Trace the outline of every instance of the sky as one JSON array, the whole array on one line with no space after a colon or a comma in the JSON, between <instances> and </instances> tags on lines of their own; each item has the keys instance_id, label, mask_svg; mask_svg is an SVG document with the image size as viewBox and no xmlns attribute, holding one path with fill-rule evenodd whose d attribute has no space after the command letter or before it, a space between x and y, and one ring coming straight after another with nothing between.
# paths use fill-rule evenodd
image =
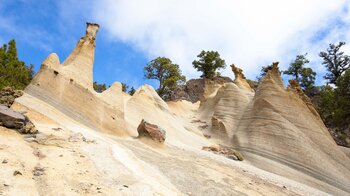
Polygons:
<instances>
[{"instance_id":1,"label":"sky","mask_svg":"<svg viewBox=\"0 0 350 196\"><path fill-rule=\"evenodd\" d=\"M28 64L34 64L35 70L39 70L41 62L51 53L57 53L62 63L73 49L78 41L85 33L86 22L98 23L100 27L96 41L94 72L94 80L109 85L116 81L120 81L136 88L145 83L157 87L157 81L145 79L143 75L143 67L151 60L159 56L167 57L180 66L183 73L188 79L197 78L201 75L193 68L192 63L201 50L213 50L218 51L227 64L227 68L220 71L222 75L234 77L229 65L234 64L242 69L247 77L254 80L260 72L262 66L268 65L275 61L280 61L280 69L286 69L296 55L308 53L307 57L310 61L309 67L317 72L317 86L325 83L323 77L326 71L318 54L326 49L330 43L336 43L343 41L349 43L342 48L345 53L350 55L350 0L248 0L244 1L228 0L73 0L0 0L0 45L5 44L11 39L16 39L19 57Z\"/></svg>"}]
</instances>

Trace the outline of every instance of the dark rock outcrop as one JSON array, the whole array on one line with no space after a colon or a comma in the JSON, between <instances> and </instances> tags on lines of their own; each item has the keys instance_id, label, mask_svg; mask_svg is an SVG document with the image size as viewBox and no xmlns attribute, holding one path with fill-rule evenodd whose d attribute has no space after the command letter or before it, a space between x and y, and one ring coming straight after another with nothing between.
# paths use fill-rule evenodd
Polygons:
<instances>
[{"instance_id":1,"label":"dark rock outcrop","mask_svg":"<svg viewBox=\"0 0 350 196\"><path fill-rule=\"evenodd\" d=\"M228 77L223 77L219 76L221 77L215 77L212 79L192 79L188 81L187 81L185 85L180 86L172 92L171 96L169 101L186 100L191 102L194 103L201 100L202 99L205 92L206 86L214 84L219 84L230 83L234 82Z\"/></svg>"},{"instance_id":2,"label":"dark rock outcrop","mask_svg":"<svg viewBox=\"0 0 350 196\"><path fill-rule=\"evenodd\" d=\"M165 130L164 130L158 126L147 122L144 120L142 120L137 129L138 133L139 133L139 137L144 137L142 136L149 137L153 140L157 141L160 143L164 143L164 142L166 138L166 134Z\"/></svg>"},{"instance_id":3,"label":"dark rock outcrop","mask_svg":"<svg viewBox=\"0 0 350 196\"><path fill-rule=\"evenodd\" d=\"M1 90L0 91L0 104L4 105L8 107L11 107L15 99L23 95L23 91L14 89L15 88L10 87L6 87Z\"/></svg>"},{"instance_id":4,"label":"dark rock outcrop","mask_svg":"<svg viewBox=\"0 0 350 196\"><path fill-rule=\"evenodd\" d=\"M14 111L6 106L0 105L0 125L5 127L18 130L20 133L25 134L32 134L37 132L36 128L35 127L31 121L24 115L20 113Z\"/></svg>"}]
</instances>

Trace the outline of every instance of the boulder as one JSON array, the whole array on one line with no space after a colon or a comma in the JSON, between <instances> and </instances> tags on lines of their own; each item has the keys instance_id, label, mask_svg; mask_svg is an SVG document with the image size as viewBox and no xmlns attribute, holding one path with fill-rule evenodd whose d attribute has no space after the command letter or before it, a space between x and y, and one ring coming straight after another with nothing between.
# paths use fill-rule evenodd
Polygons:
<instances>
[{"instance_id":1,"label":"boulder","mask_svg":"<svg viewBox=\"0 0 350 196\"><path fill-rule=\"evenodd\" d=\"M35 127L31 121L24 115L18 112L16 112L9 108L3 105L0 105L0 125L5 127L18 130L20 133L25 134L29 134L36 133L37 131L35 128Z\"/></svg>"},{"instance_id":2,"label":"boulder","mask_svg":"<svg viewBox=\"0 0 350 196\"><path fill-rule=\"evenodd\" d=\"M26 119L24 115L14 111L11 109L3 105L0 105L0 122L2 126L4 126L8 128L20 129L25 126L25 121Z\"/></svg>"},{"instance_id":3,"label":"boulder","mask_svg":"<svg viewBox=\"0 0 350 196\"><path fill-rule=\"evenodd\" d=\"M140 137L144 137L142 136L149 137L153 140L157 141L160 143L164 143L164 142L166 138L166 134L165 130L164 130L158 126L147 122L143 119L139 125L137 129L139 136Z\"/></svg>"}]
</instances>

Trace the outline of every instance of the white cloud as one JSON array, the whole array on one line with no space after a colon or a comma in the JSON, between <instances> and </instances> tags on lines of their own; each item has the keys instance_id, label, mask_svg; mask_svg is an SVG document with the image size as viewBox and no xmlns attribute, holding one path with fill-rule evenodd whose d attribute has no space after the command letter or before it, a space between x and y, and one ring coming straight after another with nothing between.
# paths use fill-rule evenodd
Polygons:
<instances>
[{"instance_id":1,"label":"white cloud","mask_svg":"<svg viewBox=\"0 0 350 196\"><path fill-rule=\"evenodd\" d=\"M325 49L330 42L335 41L339 38L350 43L349 13L343 7L350 4L350 0L291 0L287 1L275 0L238 1L230 0L128 0L101 0L95 3L93 13L97 20L109 33L112 39L120 40L131 44L145 53L151 58L158 56L165 56L170 58L176 63L180 65L184 73L190 78L200 75L192 67L191 63L202 49L219 51L228 64L234 63L243 68L247 76L253 78L258 74L260 67L276 60L280 61L282 67L286 67L291 59L297 54L308 52L316 54L310 56L311 60L316 58L318 52ZM311 38L322 29L327 29L339 17L345 21L345 26L330 28L329 33L320 40L312 41ZM229 66L223 74L232 76Z\"/></svg>"}]
</instances>

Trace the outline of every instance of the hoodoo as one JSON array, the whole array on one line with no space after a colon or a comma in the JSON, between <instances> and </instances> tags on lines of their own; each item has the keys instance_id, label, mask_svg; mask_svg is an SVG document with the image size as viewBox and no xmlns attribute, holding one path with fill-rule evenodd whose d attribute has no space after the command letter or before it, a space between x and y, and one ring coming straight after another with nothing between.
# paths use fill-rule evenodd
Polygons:
<instances>
[{"instance_id":1,"label":"hoodoo","mask_svg":"<svg viewBox=\"0 0 350 196\"><path fill-rule=\"evenodd\" d=\"M235 78L234 83L241 88L244 89L251 91L252 91L251 87L250 86L246 80L244 74L243 75L243 70L237 67L233 64L232 63L231 67L233 74L234 72Z\"/></svg>"},{"instance_id":2,"label":"hoodoo","mask_svg":"<svg viewBox=\"0 0 350 196\"><path fill-rule=\"evenodd\" d=\"M93 79L93 69L94 57L96 41L96 35L99 29L99 25L94 23L87 23L86 35L81 38L72 52L68 57L62 64L62 68L61 69L67 77L71 77L76 79L75 83L76 82L85 87L88 87L92 89Z\"/></svg>"}]
</instances>

